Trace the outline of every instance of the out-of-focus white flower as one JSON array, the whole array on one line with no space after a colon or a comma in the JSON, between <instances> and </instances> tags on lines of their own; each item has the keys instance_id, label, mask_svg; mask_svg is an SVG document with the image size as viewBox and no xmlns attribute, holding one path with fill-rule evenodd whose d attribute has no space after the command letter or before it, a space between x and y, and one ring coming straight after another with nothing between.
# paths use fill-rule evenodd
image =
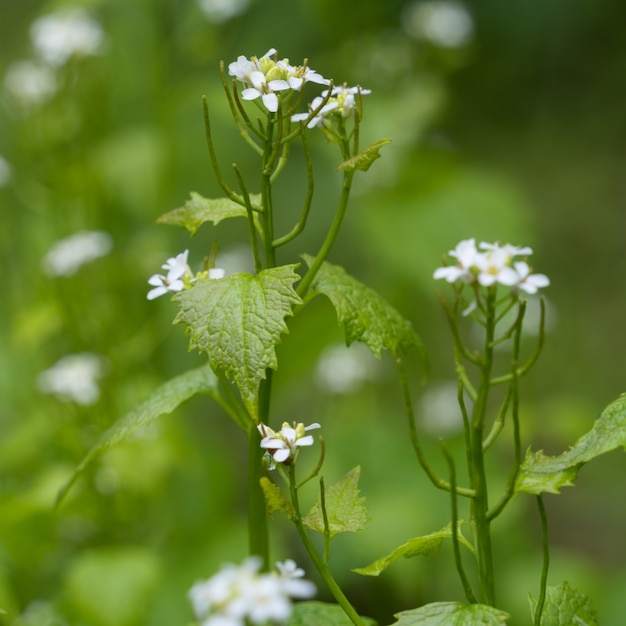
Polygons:
<instances>
[{"instance_id":1,"label":"out-of-focus white flower","mask_svg":"<svg viewBox=\"0 0 626 626\"><path fill-rule=\"evenodd\" d=\"M21 60L11 63L7 68L4 80L4 84L7 94L21 106L26 108L43 104L52 98L56 92L58 87L56 77L53 69L42 63L29 60Z\"/></svg>"},{"instance_id":2,"label":"out-of-focus white flower","mask_svg":"<svg viewBox=\"0 0 626 626\"><path fill-rule=\"evenodd\" d=\"M434 0L426 2L414 2L406 8L403 14L403 26L408 35L417 39L424 39L437 46L448 48L457 48L468 44L473 37L474 27L472 18L464 5L453 0Z\"/></svg>"},{"instance_id":3,"label":"out-of-focus white flower","mask_svg":"<svg viewBox=\"0 0 626 626\"><path fill-rule=\"evenodd\" d=\"M102 231L80 231L56 242L53 246L45 255L42 262L42 269L48 276L70 276L76 273L81 266L96 259L107 255L113 247L113 240L109 233Z\"/></svg>"},{"instance_id":4,"label":"out-of-focus white flower","mask_svg":"<svg viewBox=\"0 0 626 626\"><path fill-rule=\"evenodd\" d=\"M356 104L356 100L355 96L361 96L371 94L371 90L362 88L358 86L354 87L348 87L344 85L333 87L331 93L331 100L335 99L338 106L338 110L343 117L349 117L352 113ZM323 97L327 96L328 91L321 92Z\"/></svg>"},{"instance_id":5,"label":"out-of-focus white flower","mask_svg":"<svg viewBox=\"0 0 626 626\"><path fill-rule=\"evenodd\" d=\"M104 40L104 33L99 23L79 7L69 7L41 17L34 21L30 30L31 40L36 53L43 61L55 67L63 66L73 55L79 56L96 55L101 51Z\"/></svg>"},{"instance_id":6,"label":"out-of-focus white flower","mask_svg":"<svg viewBox=\"0 0 626 626\"><path fill-rule=\"evenodd\" d=\"M185 277L188 280L192 278L192 273L187 261L189 251L186 250L176 256L170 258L162 265L162 269L167 270L167 275L155 274L148 279L148 283L154 287L147 293L147 299L152 300L169 292L172 293L182 291L185 287Z\"/></svg>"},{"instance_id":7,"label":"out-of-focus white flower","mask_svg":"<svg viewBox=\"0 0 626 626\"><path fill-rule=\"evenodd\" d=\"M448 282L452 283L461 280L466 283L472 283L475 279L475 271L478 253L474 238L459 242L455 249L448 252L449 255L457 259L457 264L453 266L445 266L436 269L433 275L434 279L444 279Z\"/></svg>"},{"instance_id":8,"label":"out-of-focus white flower","mask_svg":"<svg viewBox=\"0 0 626 626\"><path fill-rule=\"evenodd\" d=\"M489 286L495 284L496 282L506 286L512 286L518 281L519 277L517 273L510 266L511 260L511 256L505 248L495 247L486 252L475 256L475 264L478 270L477 281L484 286Z\"/></svg>"},{"instance_id":9,"label":"out-of-focus white flower","mask_svg":"<svg viewBox=\"0 0 626 626\"><path fill-rule=\"evenodd\" d=\"M344 85L342 86L333 87L329 97L328 90L324 90L321 95L317 97L308 105L309 113L301 113L292 115L291 119L295 122L306 121L314 111L315 115L307 123L307 127L312 128L324 123L326 119L335 115L340 115L345 118L349 117L352 113L356 105L356 94L367 95L372 91L358 87L348 87Z\"/></svg>"},{"instance_id":10,"label":"out-of-focus white flower","mask_svg":"<svg viewBox=\"0 0 626 626\"><path fill-rule=\"evenodd\" d=\"M5 158L0 155L0 187L4 186L10 181L12 174L12 169L9 163Z\"/></svg>"},{"instance_id":11,"label":"out-of-focus white flower","mask_svg":"<svg viewBox=\"0 0 626 626\"><path fill-rule=\"evenodd\" d=\"M463 421L458 402L458 382L451 381L435 385L424 392L420 402L420 418L427 430L440 436L444 434L450 434L461 431L463 427ZM471 399L466 396L466 406L471 407Z\"/></svg>"},{"instance_id":12,"label":"out-of-focus white flower","mask_svg":"<svg viewBox=\"0 0 626 626\"><path fill-rule=\"evenodd\" d=\"M298 423L294 422L291 426L288 422L284 422L280 430L276 432L272 429L262 423L258 425L258 429L262 437L260 444L261 448L265 449L272 458L270 465L270 469L274 469L276 463L283 463L287 465L291 464L295 459L300 447L313 445L315 439L310 435L305 435L305 432L314 429L321 428L320 424L314 423L305 427L303 423Z\"/></svg>"},{"instance_id":13,"label":"out-of-focus white flower","mask_svg":"<svg viewBox=\"0 0 626 626\"><path fill-rule=\"evenodd\" d=\"M261 561L258 557L250 557L240 566L225 564L216 575L210 579L196 583L189 592L194 612L202 626L244 626L248 624L284 623L292 615L292 605L291 598L310 598L317 592L313 583L299 579L305 573L294 564L287 567L293 569L293 574L260 573Z\"/></svg>"},{"instance_id":14,"label":"out-of-focus white flower","mask_svg":"<svg viewBox=\"0 0 626 626\"><path fill-rule=\"evenodd\" d=\"M97 381L103 376L103 359L97 355L92 353L82 353L66 355L50 368L40 373L37 379L38 388L44 393L48 393L56 396L63 401L74 402L83 405L92 405L98 400L100 392Z\"/></svg>"},{"instance_id":15,"label":"out-of-focus white flower","mask_svg":"<svg viewBox=\"0 0 626 626\"><path fill-rule=\"evenodd\" d=\"M337 394L347 394L356 392L366 381L378 379L380 363L364 344L355 342L349 348L342 343L332 344L324 348L317 361L315 373L316 380L320 387L328 393Z\"/></svg>"},{"instance_id":16,"label":"out-of-focus white flower","mask_svg":"<svg viewBox=\"0 0 626 626\"><path fill-rule=\"evenodd\" d=\"M308 128L313 128L323 123L326 116L332 111L336 109L339 105L337 101L328 101L324 104L324 98L319 96L314 98L310 105L310 113L305 113L295 114L291 116L291 120L295 122L310 120L306 123ZM315 115L309 119L314 111Z\"/></svg>"},{"instance_id":17,"label":"out-of-focus white flower","mask_svg":"<svg viewBox=\"0 0 626 626\"><path fill-rule=\"evenodd\" d=\"M246 11L249 5L249 0L197 0L198 5L208 19L212 22L217 23L221 23L233 18Z\"/></svg>"},{"instance_id":18,"label":"out-of-focus white flower","mask_svg":"<svg viewBox=\"0 0 626 626\"><path fill-rule=\"evenodd\" d=\"M518 275L518 280L515 286L519 289L529 294L533 294L537 293L538 289L549 286L550 282L547 276L543 274L531 274L529 265L523 261L514 262L514 268Z\"/></svg>"}]
</instances>

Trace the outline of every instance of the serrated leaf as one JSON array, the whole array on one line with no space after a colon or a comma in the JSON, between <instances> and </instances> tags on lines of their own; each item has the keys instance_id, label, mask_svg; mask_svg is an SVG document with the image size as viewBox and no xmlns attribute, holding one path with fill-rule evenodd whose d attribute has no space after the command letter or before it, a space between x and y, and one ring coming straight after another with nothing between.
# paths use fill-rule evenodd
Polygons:
<instances>
[{"instance_id":1,"label":"serrated leaf","mask_svg":"<svg viewBox=\"0 0 626 626\"><path fill-rule=\"evenodd\" d=\"M416 625L425 626L500 626L506 624L510 617L507 613L487 605L475 604L468 605L458 602L436 602L416 609L400 612L394 616L399 619L391 626L412 626Z\"/></svg>"},{"instance_id":2,"label":"serrated leaf","mask_svg":"<svg viewBox=\"0 0 626 626\"><path fill-rule=\"evenodd\" d=\"M600 455L620 447L626 448L626 393L622 395L606 407L595 422L591 430L580 438L569 450L556 457L545 456L541 451L534 453L528 450L516 481L515 491L535 494L546 493L558 493L559 487L572 486L578 471L582 465Z\"/></svg>"},{"instance_id":3,"label":"serrated leaf","mask_svg":"<svg viewBox=\"0 0 626 626\"><path fill-rule=\"evenodd\" d=\"M246 207L228 198L208 199L195 192L191 192L189 200L182 206L164 214L157 219L157 223L176 225L186 228L192 236L195 235L200 226L208 221L216 225L224 219L247 216ZM250 200L253 207L260 211L260 194L250 195Z\"/></svg>"},{"instance_id":4,"label":"serrated leaf","mask_svg":"<svg viewBox=\"0 0 626 626\"><path fill-rule=\"evenodd\" d=\"M376 292L349 275L339 266L325 262L321 267L313 282L313 289L327 296L335 308L339 323L343 326L348 347L355 340L365 343L376 357L380 358L382 349L387 349L395 356L416 348L424 355L423 344L413 329L410 322ZM313 259L309 256L303 256L309 266Z\"/></svg>"},{"instance_id":5,"label":"serrated leaf","mask_svg":"<svg viewBox=\"0 0 626 626\"><path fill-rule=\"evenodd\" d=\"M360 467L358 466L351 470L339 481L326 490L325 495L326 514L331 538L342 532L356 532L364 528L369 519L365 503L365 498L359 495L358 481L360 476ZM304 526L321 533L325 531L320 499L318 499L303 520Z\"/></svg>"},{"instance_id":6,"label":"serrated leaf","mask_svg":"<svg viewBox=\"0 0 626 626\"><path fill-rule=\"evenodd\" d=\"M194 395L200 393L207 394L217 399L220 395L217 378L209 365L205 365L180 375L168 381L155 390L148 398L137 407L116 421L100 438L77 467L69 480L61 489L57 497L57 506L61 502L78 477L90 463L94 459L108 449L127 438L140 427L149 425L162 415L170 413L181 404Z\"/></svg>"},{"instance_id":7,"label":"serrated leaf","mask_svg":"<svg viewBox=\"0 0 626 626\"><path fill-rule=\"evenodd\" d=\"M351 158L341 163L337 168L338 170L353 171L359 170L363 171L367 171L373 162L380 157L380 148L392 140L388 138L386 138L373 143L364 150L360 152Z\"/></svg>"},{"instance_id":8,"label":"serrated leaf","mask_svg":"<svg viewBox=\"0 0 626 626\"><path fill-rule=\"evenodd\" d=\"M293 506L285 497L278 486L266 477L262 477L260 480L260 484L264 494L267 508L269 514L279 511L286 513L289 518L293 518L295 515L295 511Z\"/></svg>"},{"instance_id":9,"label":"serrated leaf","mask_svg":"<svg viewBox=\"0 0 626 626\"><path fill-rule=\"evenodd\" d=\"M291 285L301 277L295 272L296 264L262 270L255 276L243 273L239 273L220 279L207 279L199 281L189 289L178 293L174 298L181 306L174 323L183 322L190 337L190 349L195 348L208 354L210 365L216 370L220 370L237 385L247 409L254 419L258 418L257 399L260 381L265 378L267 368L277 369L276 348L282 334L287 332L286 317L292 315L292 307L302 302Z\"/></svg>"},{"instance_id":10,"label":"serrated leaf","mask_svg":"<svg viewBox=\"0 0 626 626\"><path fill-rule=\"evenodd\" d=\"M367 566L362 568L352 569L356 573L368 576L377 576L398 559L402 557L409 558L416 556L425 556L437 550L440 546L442 540L448 538L452 538L452 531L450 523L440 530L424 536L414 538L396 548L389 554L378 559ZM463 522L459 522L458 529L458 535L460 540L471 550L473 550L472 546L462 537L460 528Z\"/></svg>"},{"instance_id":11,"label":"serrated leaf","mask_svg":"<svg viewBox=\"0 0 626 626\"><path fill-rule=\"evenodd\" d=\"M597 614L588 596L577 591L565 582L558 586L547 587L545 601L541 616L540 626L598 626ZM537 599L530 595L531 612L534 617L537 607Z\"/></svg>"},{"instance_id":12,"label":"serrated leaf","mask_svg":"<svg viewBox=\"0 0 626 626\"><path fill-rule=\"evenodd\" d=\"M293 613L286 623L287 626L352 626L353 623L343 610L339 605L315 601L295 603ZM367 617L360 617L365 626L376 626L376 621Z\"/></svg>"}]
</instances>

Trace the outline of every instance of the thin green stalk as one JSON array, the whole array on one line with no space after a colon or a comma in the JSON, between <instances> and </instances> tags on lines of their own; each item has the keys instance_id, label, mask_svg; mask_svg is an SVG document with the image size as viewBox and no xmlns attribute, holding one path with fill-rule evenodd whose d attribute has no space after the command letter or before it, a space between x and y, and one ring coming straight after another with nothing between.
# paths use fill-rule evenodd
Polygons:
<instances>
[{"instance_id":1,"label":"thin green stalk","mask_svg":"<svg viewBox=\"0 0 626 626\"><path fill-rule=\"evenodd\" d=\"M471 502L478 566L480 596L483 604L495 606L495 591L490 521L488 514L488 490L483 447L484 427L493 361L493 342L495 331L495 288L489 291L486 304L487 313L485 331L485 341L477 396L472 415L470 447L471 455L470 477L475 494Z\"/></svg>"},{"instance_id":2,"label":"thin green stalk","mask_svg":"<svg viewBox=\"0 0 626 626\"><path fill-rule=\"evenodd\" d=\"M342 224L347 209L354 173L354 171L344 171L342 187L338 209L332 224L320 250L296 290L301 298L308 290L319 270L326 259L336 239Z\"/></svg>"},{"instance_id":3,"label":"thin green stalk","mask_svg":"<svg viewBox=\"0 0 626 626\"><path fill-rule=\"evenodd\" d=\"M456 568L458 573L468 602L473 604L478 602L475 594L468 579L463 566L458 535L458 507L457 496L456 471L453 459L444 441L440 439L440 446L448 465L449 471L451 490L450 489L451 507L451 526L453 550Z\"/></svg>"},{"instance_id":4,"label":"thin green stalk","mask_svg":"<svg viewBox=\"0 0 626 626\"><path fill-rule=\"evenodd\" d=\"M534 626L540 626L542 614L545 602L547 581L550 557L549 552L548 529L546 512L542 496L538 494L537 501L541 521L542 535L542 542L543 560L540 587L540 593L535 611L534 622Z\"/></svg>"},{"instance_id":5,"label":"thin green stalk","mask_svg":"<svg viewBox=\"0 0 626 626\"><path fill-rule=\"evenodd\" d=\"M249 232L250 245L254 260L255 270L258 273L262 268L262 264L258 248L257 233L252 205L250 199L249 194L242 175L237 165L233 163L233 167L237 176L241 188L247 215L247 220Z\"/></svg>"},{"instance_id":6,"label":"thin green stalk","mask_svg":"<svg viewBox=\"0 0 626 626\"><path fill-rule=\"evenodd\" d=\"M363 621L345 595L332 575L328 566L320 556L310 539L302 522L302 518L299 505L295 476L295 467L293 464L289 469L290 494L295 513L293 520L298 534L315 567L324 581L328 589L347 616L355 626L365 626Z\"/></svg>"},{"instance_id":7,"label":"thin green stalk","mask_svg":"<svg viewBox=\"0 0 626 626\"><path fill-rule=\"evenodd\" d=\"M403 361L401 357L397 357L396 360L397 369L401 384L408 426L412 445L420 465L432 483L436 488L449 491L452 488L450 483L438 476L430 466L423 451L415 423L414 412L406 373ZM456 487L456 494L471 498L475 491L461 487Z\"/></svg>"},{"instance_id":8,"label":"thin green stalk","mask_svg":"<svg viewBox=\"0 0 626 626\"><path fill-rule=\"evenodd\" d=\"M263 451L260 445L260 436L256 424L251 423L248 432L249 445L248 464L248 523L249 555L259 556L262 561L262 570L267 571L269 567L269 536L267 512L264 495L260 485L260 480L263 475L263 466L262 461Z\"/></svg>"},{"instance_id":9,"label":"thin green stalk","mask_svg":"<svg viewBox=\"0 0 626 626\"><path fill-rule=\"evenodd\" d=\"M324 563L328 564L330 556L330 551L331 539L330 530L326 506L325 493L325 485L323 475L319 480L320 486L320 506L322 514L324 529L324 546L323 559Z\"/></svg>"},{"instance_id":10,"label":"thin green stalk","mask_svg":"<svg viewBox=\"0 0 626 626\"><path fill-rule=\"evenodd\" d=\"M273 138L274 114L269 114L267 129L267 136L264 147L264 153L261 180L261 191L263 212L261 218L262 226L263 230L262 237L264 247L265 265L268 268L276 266L275 250L273 242L274 238L274 233L271 174L272 176L272 160L274 152Z\"/></svg>"}]
</instances>

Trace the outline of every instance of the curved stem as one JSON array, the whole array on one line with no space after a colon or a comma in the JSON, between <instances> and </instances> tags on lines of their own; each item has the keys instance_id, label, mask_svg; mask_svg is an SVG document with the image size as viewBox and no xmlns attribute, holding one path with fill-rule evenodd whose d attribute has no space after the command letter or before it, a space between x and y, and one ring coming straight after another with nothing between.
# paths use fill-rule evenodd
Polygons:
<instances>
[{"instance_id":1,"label":"curved stem","mask_svg":"<svg viewBox=\"0 0 626 626\"><path fill-rule=\"evenodd\" d=\"M412 445L420 465L434 486L440 489L450 491L452 488L448 482L438 476L428 463L422 448L416 427L411 397L403 361L401 357L396 357L396 363L399 377L401 383L404 401L407 420ZM473 490L460 487L455 488L456 494L468 497L475 495Z\"/></svg>"},{"instance_id":2,"label":"curved stem","mask_svg":"<svg viewBox=\"0 0 626 626\"><path fill-rule=\"evenodd\" d=\"M365 626L363 621L345 595L332 575L327 565L318 553L310 539L302 522L302 518L299 505L295 476L295 467L293 464L289 469L290 494L295 513L293 520L300 538L311 559L330 592L341 607L347 616L355 626Z\"/></svg>"}]
</instances>

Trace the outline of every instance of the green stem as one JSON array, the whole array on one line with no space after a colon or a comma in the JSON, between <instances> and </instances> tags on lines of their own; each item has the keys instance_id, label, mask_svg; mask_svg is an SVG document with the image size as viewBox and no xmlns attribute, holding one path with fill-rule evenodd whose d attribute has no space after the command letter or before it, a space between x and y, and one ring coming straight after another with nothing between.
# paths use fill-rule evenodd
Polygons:
<instances>
[{"instance_id":1,"label":"green stem","mask_svg":"<svg viewBox=\"0 0 626 626\"><path fill-rule=\"evenodd\" d=\"M549 552L547 517L542 496L538 494L537 499L537 503L540 515L542 531L542 539L543 561L540 588L540 593L535 612L534 621L534 626L540 626L541 622L541 618L545 602L547 581L550 557Z\"/></svg>"},{"instance_id":2,"label":"green stem","mask_svg":"<svg viewBox=\"0 0 626 626\"><path fill-rule=\"evenodd\" d=\"M344 171L343 178L342 189L338 209L332 224L324 242L320 250L297 288L297 293L301 298L307 292L317 273L326 259L336 239L342 224L347 209L354 171Z\"/></svg>"},{"instance_id":3,"label":"green stem","mask_svg":"<svg viewBox=\"0 0 626 626\"><path fill-rule=\"evenodd\" d=\"M403 361L401 357L396 357L396 363L399 377L401 383L407 420L411 441L413 447L420 465L434 486L440 489L450 491L452 488L448 482L438 476L430 466L424 454L416 427L412 402L406 373ZM471 497L475 494L472 490L461 487L456 487L455 491L459 495Z\"/></svg>"},{"instance_id":4,"label":"green stem","mask_svg":"<svg viewBox=\"0 0 626 626\"><path fill-rule=\"evenodd\" d=\"M265 142L261 182L261 190L263 211L262 216L263 238L265 261L265 266L268 268L275 267L276 261L274 243L274 225L272 197L272 186L271 179L273 168L274 149L273 140L274 114L270 114L268 119L267 130L267 137Z\"/></svg>"},{"instance_id":5,"label":"green stem","mask_svg":"<svg viewBox=\"0 0 626 626\"><path fill-rule=\"evenodd\" d=\"M495 287L488 291L486 303L485 341L476 401L473 407L470 439L471 461L469 472L471 481L475 494L471 504L478 563L479 586L482 603L495 607L495 592L490 520L488 514L488 492L483 445L484 435L484 428L493 362L493 342L495 331Z\"/></svg>"},{"instance_id":6,"label":"green stem","mask_svg":"<svg viewBox=\"0 0 626 626\"><path fill-rule=\"evenodd\" d=\"M450 482L451 488L450 492L451 502L451 518L452 528L451 526L453 550L456 568L460 578L467 600L471 603L477 603L477 599L464 570L462 560L460 549L460 544L458 534L458 506L456 488L456 472L454 462L445 442L441 440L440 445L449 468Z\"/></svg>"},{"instance_id":7,"label":"green stem","mask_svg":"<svg viewBox=\"0 0 626 626\"><path fill-rule=\"evenodd\" d=\"M263 475L263 466L262 461L263 451L260 446L260 436L256 424L252 423L248 431L249 447L248 464L248 524L249 554L259 556L262 560L262 570L267 571L269 564L269 539L267 513L264 495L260 485L260 480Z\"/></svg>"},{"instance_id":8,"label":"green stem","mask_svg":"<svg viewBox=\"0 0 626 626\"><path fill-rule=\"evenodd\" d=\"M328 566L320 556L310 539L303 524L299 504L295 476L295 467L293 464L289 469L290 494L295 513L293 520L300 538L312 561L317 570L324 581L328 589L347 616L355 626L365 626L363 621L345 595L332 575Z\"/></svg>"}]
</instances>

